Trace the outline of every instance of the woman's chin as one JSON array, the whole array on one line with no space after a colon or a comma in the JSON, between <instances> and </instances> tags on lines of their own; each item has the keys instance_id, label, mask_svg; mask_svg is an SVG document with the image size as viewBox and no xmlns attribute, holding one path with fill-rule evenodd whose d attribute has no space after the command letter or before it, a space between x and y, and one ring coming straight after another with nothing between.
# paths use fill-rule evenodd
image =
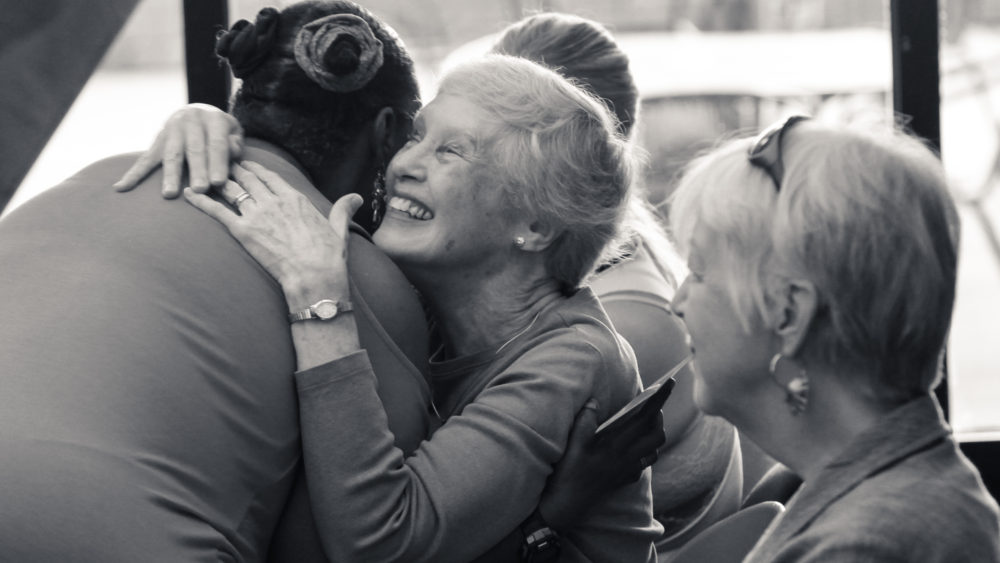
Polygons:
<instances>
[{"instance_id":1,"label":"woman's chin","mask_svg":"<svg viewBox=\"0 0 1000 563\"><path fill-rule=\"evenodd\" d=\"M400 248L400 241L404 239L397 225L387 216L383 221L378 230L376 230L372 237L374 243L391 257Z\"/></svg>"}]
</instances>

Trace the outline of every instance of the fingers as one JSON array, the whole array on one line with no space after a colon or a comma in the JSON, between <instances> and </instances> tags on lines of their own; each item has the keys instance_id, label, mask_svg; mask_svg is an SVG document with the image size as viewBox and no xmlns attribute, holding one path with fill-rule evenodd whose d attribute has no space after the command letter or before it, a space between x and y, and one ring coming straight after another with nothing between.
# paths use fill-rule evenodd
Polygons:
<instances>
[{"instance_id":1,"label":"fingers","mask_svg":"<svg viewBox=\"0 0 1000 563\"><path fill-rule=\"evenodd\" d=\"M645 469L652 466L659 458L659 449L665 442L665 433L662 426L662 415L651 417L655 425L647 427L645 431L626 442L626 447L616 455L626 470L622 476L626 482L634 482L639 479Z\"/></svg>"},{"instance_id":2,"label":"fingers","mask_svg":"<svg viewBox=\"0 0 1000 563\"><path fill-rule=\"evenodd\" d=\"M287 196L299 192L293 188L282 178L277 174L264 166L252 161L242 161L236 165L254 174L266 187L269 192L281 196Z\"/></svg>"},{"instance_id":3,"label":"fingers","mask_svg":"<svg viewBox=\"0 0 1000 563\"><path fill-rule=\"evenodd\" d=\"M243 152L242 129L235 118L217 108L203 104L191 104L171 116L149 150L144 153L123 178L113 185L117 191L129 191L162 162L163 168L163 183L162 190L164 197L173 198L179 194L185 162L189 172L189 184L197 192L206 193L211 185L223 185L228 176L230 158L239 158Z\"/></svg>"},{"instance_id":4,"label":"fingers","mask_svg":"<svg viewBox=\"0 0 1000 563\"><path fill-rule=\"evenodd\" d=\"M201 123L184 120L183 125L183 131L185 146L185 155L189 173L190 186L198 193L206 193L209 187L208 174L208 165L206 151L205 131Z\"/></svg>"},{"instance_id":5,"label":"fingers","mask_svg":"<svg viewBox=\"0 0 1000 563\"><path fill-rule=\"evenodd\" d=\"M242 153L242 129L237 121L231 115L219 112L205 114L205 125L207 137L207 153L209 182L216 187L225 183L228 177L230 161L239 158Z\"/></svg>"},{"instance_id":6,"label":"fingers","mask_svg":"<svg viewBox=\"0 0 1000 563\"><path fill-rule=\"evenodd\" d=\"M659 448L665 440L662 426L658 431L652 430L641 436L629 445L627 452L621 453L618 458L626 470L622 476L626 482L634 482L641 478L643 472L655 464L659 458Z\"/></svg>"},{"instance_id":7,"label":"fingers","mask_svg":"<svg viewBox=\"0 0 1000 563\"><path fill-rule=\"evenodd\" d=\"M654 420L654 425L647 427L646 431L636 436L631 443L630 450L632 456L641 458L649 455L657 451L665 442L665 433L662 424L662 416Z\"/></svg>"},{"instance_id":8,"label":"fingers","mask_svg":"<svg viewBox=\"0 0 1000 563\"><path fill-rule=\"evenodd\" d=\"M173 198L178 196L180 192L180 184L184 162L184 133L176 129L176 124L175 120L169 120L161 134L164 138L164 142L162 155L163 174L162 193L165 198Z\"/></svg>"},{"instance_id":9,"label":"fingers","mask_svg":"<svg viewBox=\"0 0 1000 563\"><path fill-rule=\"evenodd\" d=\"M229 208L206 195L197 193L191 188L185 188L183 194L186 200L194 206L215 219L228 228L231 232L234 230L235 222L239 216L235 215Z\"/></svg>"},{"instance_id":10,"label":"fingers","mask_svg":"<svg viewBox=\"0 0 1000 563\"><path fill-rule=\"evenodd\" d=\"M162 130L157 136L150 148L146 150L123 176L123 177L111 186L118 192L127 192L134 188L142 180L160 165L160 156L164 143L164 133Z\"/></svg>"},{"instance_id":11,"label":"fingers","mask_svg":"<svg viewBox=\"0 0 1000 563\"><path fill-rule=\"evenodd\" d=\"M266 201L275 195L272 191L269 184L266 184L263 179L257 171L264 172L273 176L272 183L285 183L277 175L262 166L248 161L240 163L233 163L230 167L231 175L236 182L257 201ZM292 187L288 189L296 193Z\"/></svg>"},{"instance_id":12,"label":"fingers","mask_svg":"<svg viewBox=\"0 0 1000 563\"><path fill-rule=\"evenodd\" d=\"M663 427L663 417L661 411L657 410L643 413L627 421L617 433L618 437L617 439L625 443L632 444L636 443L648 437L654 437L652 439L665 441L665 433ZM662 445L662 442L656 446Z\"/></svg>"},{"instance_id":13,"label":"fingers","mask_svg":"<svg viewBox=\"0 0 1000 563\"><path fill-rule=\"evenodd\" d=\"M215 189L223 199L243 215L250 209L246 206L256 205L256 201L249 192L248 192L236 182L231 180L226 180L223 184Z\"/></svg>"}]
</instances>

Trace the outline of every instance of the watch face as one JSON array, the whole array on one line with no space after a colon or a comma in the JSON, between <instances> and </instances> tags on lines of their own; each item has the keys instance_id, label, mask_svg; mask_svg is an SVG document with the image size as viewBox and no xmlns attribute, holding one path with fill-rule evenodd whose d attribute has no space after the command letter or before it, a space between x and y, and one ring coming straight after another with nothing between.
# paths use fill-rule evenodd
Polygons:
<instances>
[{"instance_id":1,"label":"watch face","mask_svg":"<svg viewBox=\"0 0 1000 563\"><path fill-rule=\"evenodd\" d=\"M338 311L338 306L336 302L332 300L323 300L313 305L313 311L318 318L322 320L329 320L335 317Z\"/></svg>"}]
</instances>

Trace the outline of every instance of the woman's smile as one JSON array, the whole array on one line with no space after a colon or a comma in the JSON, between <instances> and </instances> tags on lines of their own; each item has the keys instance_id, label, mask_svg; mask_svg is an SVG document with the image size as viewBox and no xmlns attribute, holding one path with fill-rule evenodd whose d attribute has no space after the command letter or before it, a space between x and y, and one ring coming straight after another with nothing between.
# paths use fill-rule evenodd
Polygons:
<instances>
[{"instance_id":1,"label":"woman's smile","mask_svg":"<svg viewBox=\"0 0 1000 563\"><path fill-rule=\"evenodd\" d=\"M434 215L433 212L421 203L415 200L401 196L393 196L389 198L387 205L389 209L402 213L413 219L424 221L433 219Z\"/></svg>"}]
</instances>

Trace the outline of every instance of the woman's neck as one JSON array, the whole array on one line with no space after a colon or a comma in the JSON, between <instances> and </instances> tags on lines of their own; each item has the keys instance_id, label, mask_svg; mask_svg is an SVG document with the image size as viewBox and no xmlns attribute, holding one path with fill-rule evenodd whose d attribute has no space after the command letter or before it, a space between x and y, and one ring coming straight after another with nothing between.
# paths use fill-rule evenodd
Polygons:
<instances>
[{"instance_id":1,"label":"woman's neck","mask_svg":"<svg viewBox=\"0 0 1000 563\"><path fill-rule=\"evenodd\" d=\"M859 378L840 373L810 370L810 400L806 411L799 415L792 415L786 404L776 405L774 400L770 400L769 414L758 424L741 425L746 433L763 449L808 482L842 453L857 436L877 423L891 408L877 403L864 396L853 384ZM776 386L775 391L783 398L785 392Z\"/></svg>"},{"instance_id":2,"label":"woman's neck","mask_svg":"<svg viewBox=\"0 0 1000 563\"><path fill-rule=\"evenodd\" d=\"M482 283L471 283L466 280L452 279L445 280L437 279L433 284L417 284L437 322L443 338L444 350L448 357L457 357L477 352L494 346L499 347L505 342L525 331L534 321L540 312L563 296L555 280L546 276L520 277L511 271L491 278Z\"/></svg>"}]
</instances>

